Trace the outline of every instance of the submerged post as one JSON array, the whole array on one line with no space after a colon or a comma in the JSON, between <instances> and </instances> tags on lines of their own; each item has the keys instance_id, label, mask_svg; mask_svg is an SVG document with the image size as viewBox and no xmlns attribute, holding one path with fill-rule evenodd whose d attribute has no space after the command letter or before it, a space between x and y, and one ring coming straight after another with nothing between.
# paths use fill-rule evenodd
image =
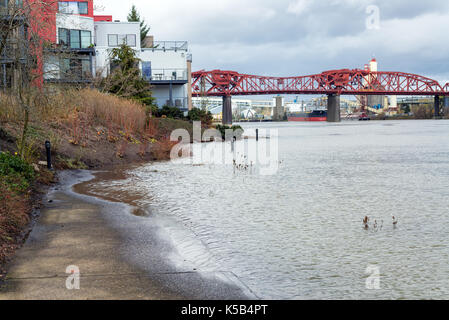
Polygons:
<instances>
[{"instance_id":1,"label":"submerged post","mask_svg":"<svg viewBox=\"0 0 449 320\"><path fill-rule=\"evenodd\" d=\"M230 95L225 95L227 96L223 96L223 100L222 117L222 124L225 125L232 125L232 99Z\"/></svg>"},{"instance_id":2,"label":"submerged post","mask_svg":"<svg viewBox=\"0 0 449 320\"><path fill-rule=\"evenodd\" d=\"M47 167L50 171L52 169L51 154L51 145L50 141L46 141L45 144L47 160Z\"/></svg>"},{"instance_id":3,"label":"submerged post","mask_svg":"<svg viewBox=\"0 0 449 320\"><path fill-rule=\"evenodd\" d=\"M328 103L327 118L327 122L339 122L341 121L340 114L340 95L338 94L329 94L328 97Z\"/></svg>"}]
</instances>

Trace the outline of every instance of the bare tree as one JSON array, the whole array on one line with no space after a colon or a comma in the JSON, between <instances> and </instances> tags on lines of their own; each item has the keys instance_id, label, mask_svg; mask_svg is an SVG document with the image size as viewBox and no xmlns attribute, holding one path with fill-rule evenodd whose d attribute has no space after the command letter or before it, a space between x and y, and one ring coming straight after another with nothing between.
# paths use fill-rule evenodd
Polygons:
<instances>
[{"instance_id":1,"label":"bare tree","mask_svg":"<svg viewBox=\"0 0 449 320\"><path fill-rule=\"evenodd\" d=\"M23 158L23 152L26 142L31 110L36 100L42 92L44 77L44 70L45 50L50 44L55 21L50 18L56 14L58 0L0 0L0 47L1 85L3 90L15 99L23 114L23 124L21 136L18 142L19 153Z\"/></svg>"}]
</instances>

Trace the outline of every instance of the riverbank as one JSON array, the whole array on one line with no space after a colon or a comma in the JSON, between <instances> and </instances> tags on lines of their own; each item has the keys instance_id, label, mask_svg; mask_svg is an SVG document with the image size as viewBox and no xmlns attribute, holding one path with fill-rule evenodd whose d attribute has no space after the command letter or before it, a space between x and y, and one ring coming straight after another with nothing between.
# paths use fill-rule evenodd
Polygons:
<instances>
[{"instance_id":1,"label":"riverbank","mask_svg":"<svg viewBox=\"0 0 449 320\"><path fill-rule=\"evenodd\" d=\"M141 219L146 219L148 227L148 217L135 216L135 222L126 226L129 231L134 231L132 236L116 229L108 216L118 218L122 215L131 215L134 208L124 203L107 201L79 194L72 191L73 186L95 178L87 171L64 171L59 174L59 184L51 188L44 200L40 218L23 247L17 253L15 258L8 266L9 272L0 290L0 299L194 299L245 299L249 297L245 290L230 282L231 276L219 272L206 274L188 268L171 265L167 258L174 249L171 244L157 237L159 225L152 225L150 231L138 241L129 242L138 232ZM80 290L67 290L66 283L68 266L77 266L80 271ZM144 264L144 268L126 258L132 246L133 252L139 252L138 258Z\"/></svg>"},{"instance_id":2,"label":"riverbank","mask_svg":"<svg viewBox=\"0 0 449 320\"><path fill-rule=\"evenodd\" d=\"M35 105L30 110L29 118L26 122L14 96L0 93L0 186L0 281L5 273L4 264L13 257L16 250L23 244L38 213L41 198L48 186L57 181L53 172L46 168L46 152L44 144L47 140L51 142L52 164L55 170L72 169L104 169L125 164L138 163L168 159L173 143L169 138L171 131L181 128L191 132L192 124L188 121L165 118L155 118L141 105L133 101L102 93L96 90L86 89L76 90L70 89L65 91L55 92L37 96ZM23 140L24 128L27 128L25 138Z\"/></svg>"}]
</instances>

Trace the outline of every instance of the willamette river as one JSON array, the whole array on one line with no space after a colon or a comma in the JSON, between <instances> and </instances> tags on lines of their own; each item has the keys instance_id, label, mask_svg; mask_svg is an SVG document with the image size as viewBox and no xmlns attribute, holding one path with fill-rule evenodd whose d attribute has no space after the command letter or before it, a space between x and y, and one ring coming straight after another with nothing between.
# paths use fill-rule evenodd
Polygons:
<instances>
[{"instance_id":1,"label":"willamette river","mask_svg":"<svg viewBox=\"0 0 449 320\"><path fill-rule=\"evenodd\" d=\"M128 178L108 185L113 190L125 189L143 195L139 203L150 215L163 221L163 233L176 244L178 263L189 263L199 271L223 271L232 273L259 297L266 299L375 299L379 298L394 299L449 298L449 121L383 121L361 122L355 121L338 124L318 123L271 123L243 124L243 128L278 129L278 171L271 175L260 175L256 164L247 168L236 168L231 164L213 163L184 164L168 162L151 164L128 171ZM370 217L370 229L364 230L361 220L366 216ZM393 226L392 215L398 218L397 227ZM259 143L268 142L262 138ZM377 221L377 229L372 225Z\"/></svg>"}]
</instances>

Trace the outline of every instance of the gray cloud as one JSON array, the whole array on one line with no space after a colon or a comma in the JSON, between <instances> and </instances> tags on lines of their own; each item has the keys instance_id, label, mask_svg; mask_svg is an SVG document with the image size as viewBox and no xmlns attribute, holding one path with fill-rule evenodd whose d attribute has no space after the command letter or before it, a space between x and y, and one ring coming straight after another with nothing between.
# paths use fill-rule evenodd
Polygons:
<instances>
[{"instance_id":1,"label":"gray cloud","mask_svg":"<svg viewBox=\"0 0 449 320\"><path fill-rule=\"evenodd\" d=\"M431 76L440 81L449 81L449 43L445 40L449 29L449 2L445 0L423 1L411 0L407 1L393 0L388 1L360 0L199 0L134 0L95 0L106 7L104 13L112 13L116 18L125 19L132 2L136 5L152 28L152 32L157 40L188 40L194 57L194 69L230 69L246 73L266 75L300 75L320 72L328 69L351 68L362 68L374 54L379 61L381 70L395 70ZM365 23L367 17L366 10L368 5L378 5L380 12L380 30L367 30Z\"/></svg>"}]
</instances>

